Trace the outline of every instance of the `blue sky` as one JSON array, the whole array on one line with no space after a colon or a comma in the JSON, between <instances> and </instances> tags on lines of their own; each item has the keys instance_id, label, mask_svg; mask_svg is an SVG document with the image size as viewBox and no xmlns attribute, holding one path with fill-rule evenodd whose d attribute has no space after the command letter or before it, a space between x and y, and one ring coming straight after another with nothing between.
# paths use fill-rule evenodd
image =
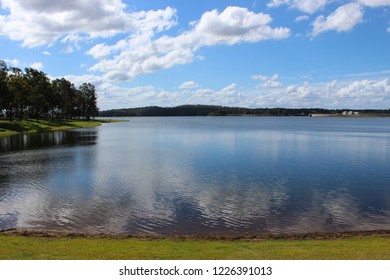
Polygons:
<instances>
[{"instance_id":1,"label":"blue sky","mask_svg":"<svg viewBox=\"0 0 390 280\"><path fill-rule=\"evenodd\" d=\"M194 1L66 0L0 0L0 59L5 60L9 66L36 68L48 74L51 78L65 77L77 85L87 81L96 85L99 97L98 104L101 109L124 108L144 106L173 106L185 104L206 104L251 107L283 107L294 108L313 107L336 108L371 108L390 109L390 0L361 0L349 1L327 0Z\"/></svg>"}]
</instances>

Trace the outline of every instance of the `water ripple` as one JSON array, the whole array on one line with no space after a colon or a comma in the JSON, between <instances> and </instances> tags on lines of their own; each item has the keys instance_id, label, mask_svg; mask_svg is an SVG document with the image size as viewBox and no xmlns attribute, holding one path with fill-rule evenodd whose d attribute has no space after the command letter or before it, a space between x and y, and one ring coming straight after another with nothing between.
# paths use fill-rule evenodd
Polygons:
<instances>
[{"instance_id":1,"label":"water ripple","mask_svg":"<svg viewBox=\"0 0 390 280\"><path fill-rule=\"evenodd\" d=\"M390 180L390 133L387 120L352 120L319 120L304 118L226 118L135 118L126 123L111 124L90 131L40 135L0 140L0 229L8 226L137 233L177 233L272 232L298 232L373 229L390 228L390 193L388 188Z\"/></svg>"}]
</instances>

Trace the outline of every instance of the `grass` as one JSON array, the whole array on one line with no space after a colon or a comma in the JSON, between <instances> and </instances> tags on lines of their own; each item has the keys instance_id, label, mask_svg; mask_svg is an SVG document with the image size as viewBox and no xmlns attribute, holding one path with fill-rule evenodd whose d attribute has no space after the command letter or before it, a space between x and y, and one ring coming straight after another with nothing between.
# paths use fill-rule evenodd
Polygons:
<instances>
[{"instance_id":1,"label":"grass","mask_svg":"<svg viewBox=\"0 0 390 280\"><path fill-rule=\"evenodd\" d=\"M190 240L172 240L168 239L158 240L148 240L132 238L128 239L94 238L59 238L15 236L0 236L0 259L5 260L103 260L209 260L215 259L220 260L230 259L235 260L258 260L262 259L273 260L340 260L344 259L353 260L390 260L390 239L383 237L370 237L329 240L288 240L234 241Z\"/></svg>"},{"instance_id":2,"label":"grass","mask_svg":"<svg viewBox=\"0 0 390 280\"><path fill-rule=\"evenodd\" d=\"M99 126L103 122L108 122L110 121L94 120L89 121L85 120L34 120L28 119L30 120L15 120L11 122L7 120L0 120L0 136L8 136L20 133L43 132L47 131L60 130L75 128L79 128Z\"/></svg>"}]
</instances>

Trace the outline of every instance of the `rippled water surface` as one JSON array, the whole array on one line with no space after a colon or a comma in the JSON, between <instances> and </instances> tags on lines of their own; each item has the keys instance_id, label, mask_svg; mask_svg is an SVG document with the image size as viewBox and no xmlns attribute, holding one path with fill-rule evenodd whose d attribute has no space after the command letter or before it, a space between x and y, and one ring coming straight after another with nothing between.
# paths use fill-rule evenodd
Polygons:
<instances>
[{"instance_id":1,"label":"rippled water surface","mask_svg":"<svg viewBox=\"0 0 390 280\"><path fill-rule=\"evenodd\" d=\"M137 233L185 234L334 231L353 230L390 229L390 119L270 117L222 117L130 118L128 122L105 124L98 128L13 136L0 138L0 229L13 227Z\"/></svg>"}]
</instances>

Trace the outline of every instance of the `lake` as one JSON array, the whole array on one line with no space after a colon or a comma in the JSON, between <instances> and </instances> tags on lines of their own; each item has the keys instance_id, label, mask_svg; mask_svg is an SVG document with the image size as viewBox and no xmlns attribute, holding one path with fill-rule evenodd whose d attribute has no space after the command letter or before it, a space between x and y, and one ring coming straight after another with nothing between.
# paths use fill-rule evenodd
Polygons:
<instances>
[{"instance_id":1,"label":"lake","mask_svg":"<svg viewBox=\"0 0 390 280\"><path fill-rule=\"evenodd\" d=\"M0 137L0 229L13 228L25 228L144 234L286 233L390 229L390 118L234 117L135 117L126 122L110 123L94 128Z\"/></svg>"}]
</instances>

